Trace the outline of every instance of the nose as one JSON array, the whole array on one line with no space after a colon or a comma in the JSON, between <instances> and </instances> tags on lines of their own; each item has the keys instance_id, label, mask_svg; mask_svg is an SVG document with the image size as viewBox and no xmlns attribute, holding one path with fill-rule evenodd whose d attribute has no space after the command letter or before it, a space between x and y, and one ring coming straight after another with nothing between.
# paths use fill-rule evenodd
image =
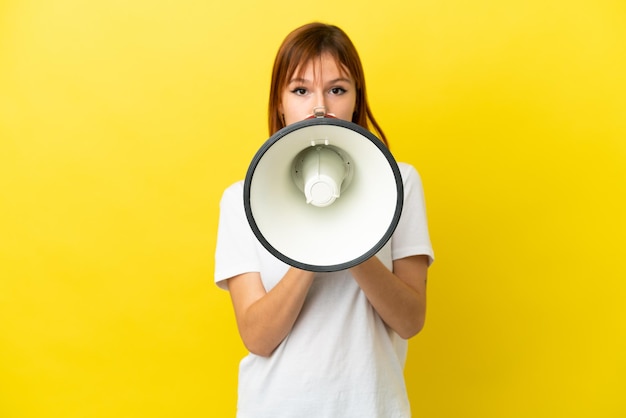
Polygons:
<instances>
[{"instance_id":1,"label":"nose","mask_svg":"<svg viewBox=\"0 0 626 418\"><path fill-rule=\"evenodd\" d=\"M316 96L316 101L315 99L313 110L313 114L318 117L322 117L328 112L328 108L326 105L326 101L324 96L324 92L319 92Z\"/></svg>"}]
</instances>

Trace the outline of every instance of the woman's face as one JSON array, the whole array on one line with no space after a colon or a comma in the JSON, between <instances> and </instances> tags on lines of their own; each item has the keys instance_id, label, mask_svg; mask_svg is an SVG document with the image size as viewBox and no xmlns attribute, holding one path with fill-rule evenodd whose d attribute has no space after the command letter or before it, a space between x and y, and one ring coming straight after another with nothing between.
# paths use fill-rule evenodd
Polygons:
<instances>
[{"instance_id":1,"label":"woman's face","mask_svg":"<svg viewBox=\"0 0 626 418\"><path fill-rule=\"evenodd\" d=\"M353 78L342 68L338 66L334 58L329 54L322 54L319 59L306 64L301 79L299 76L301 68L296 69L293 79L289 80L281 95L281 104L279 110L284 116L286 126L305 119L314 113L314 108L324 107L326 113L340 119L351 121L355 110L356 98L356 87Z\"/></svg>"}]
</instances>

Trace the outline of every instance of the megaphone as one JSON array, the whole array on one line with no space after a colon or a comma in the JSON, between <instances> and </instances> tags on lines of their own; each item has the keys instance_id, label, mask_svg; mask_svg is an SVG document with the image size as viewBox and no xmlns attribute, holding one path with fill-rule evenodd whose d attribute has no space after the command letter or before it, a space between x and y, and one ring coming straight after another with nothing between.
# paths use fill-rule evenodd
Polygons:
<instances>
[{"instance_id":1,"label":"megaphone","mask_svg":"<svg viewBox=\"0 0 626 418\"><path fill-rule=\"evenodd\" d=\"M375 135L355 123L328 117L316 117L291 124L272 135L257 152L248 168L244 183L244 206L247 219L255 236L270 253L287 264L305 270L317 272L333 272L353 267L374 255L388 242L397 226L402 211L403 199L403 183L397 163L389 150Z\"/></svg>"}]
</instances>

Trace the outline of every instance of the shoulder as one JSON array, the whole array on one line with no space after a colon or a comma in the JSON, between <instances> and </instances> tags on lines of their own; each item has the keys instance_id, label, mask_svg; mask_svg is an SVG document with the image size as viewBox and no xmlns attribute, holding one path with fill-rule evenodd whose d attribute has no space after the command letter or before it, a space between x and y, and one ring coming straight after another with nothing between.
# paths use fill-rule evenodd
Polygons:
<instances>
[{"instance_id":1,"label":"shoulder","mask_svg":"<svg viewBox=\"0 0 626 418\"><path fill-rule=\"evenodd\" d=\"M224 195L237 194L239 194L243 192L244 185L244 181L243 180L239 180L228 186L224 191Z\"/></svg>"},{"instance_id":2,"label":"shoulder","mask_svg":"<svg viewBox=\"0 0 626 418\"><path fill-rule=\"evenodd\" d=\"M414 184L421 185L421 178L417 170L413 165L406 163L402 162L398 162L397 164L402 178L405 185L409 184L412 185Z\"/></svg>"},{"instance_id":3,"label":"shoulder","mask_svg":"<svg viewBox=\"0 0 626 418\"><path fill-rule=\"evenodd\" d=\"M244 199L243 198L244 181L240 180L232 184L225 189L222 194L221 201L222 205Z\"/></svg>"}]
</instances>

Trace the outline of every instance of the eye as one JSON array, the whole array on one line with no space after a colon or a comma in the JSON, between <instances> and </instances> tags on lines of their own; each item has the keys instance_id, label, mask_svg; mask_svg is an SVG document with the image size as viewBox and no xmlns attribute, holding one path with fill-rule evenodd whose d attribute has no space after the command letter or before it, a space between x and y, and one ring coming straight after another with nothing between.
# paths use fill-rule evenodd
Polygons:
<instances>
[{"instance_id":1,"label":"eye","mask_svg":"<svg viewBox=\"0 0 626 418\"><path fill-rule=\"evenodd\" d=\"M346 93L346 89L345 89L341 87L334 87L329 90L330 94L335 95L342 95L342 94Z\"/></svg>"},{"instance_id":2,"label":"eye","mask_svg":"<svg viewBox=\"0 0 626 418\"><path fill-rule=\"evenodd\" d=\"M292 93L293 93L300 96L303 96L307 94L307 90L305 88L299 87L294 89L293 88Z\"/></svg>"}]
</instances>

